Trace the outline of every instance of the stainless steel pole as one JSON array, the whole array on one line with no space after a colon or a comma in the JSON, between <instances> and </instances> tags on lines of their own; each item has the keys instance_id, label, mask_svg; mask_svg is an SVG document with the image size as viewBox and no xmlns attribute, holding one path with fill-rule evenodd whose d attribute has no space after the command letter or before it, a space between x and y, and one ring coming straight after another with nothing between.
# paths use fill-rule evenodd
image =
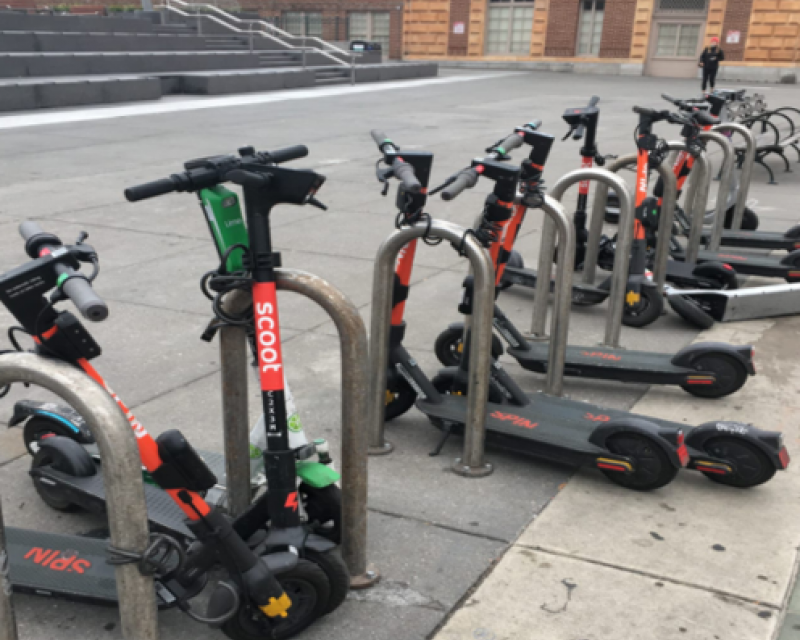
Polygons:
<instances>
[{"instance_id":1,"label":"stainless steel pole","mask_svg":"<svg viewBox=\"0 0 800 640\"><path fill-rule=\"evenodd\" d=\"M0 356L0 386L16 382L22 382L42 387L59 396L83 417L97 441L104 464L102 466L111 542L114 547L142 554L149 545L148 521L142 481L141 464L134 434L129 422L109 393L78 369L67 364L46 359L32 353L11 353ZM145 577L135 564L122 564L115 568L122 636L127 640L158 640L154 583L152 577Z\"/></svg>"},{"instance_id":2,"label":"stainless steel pole","mask_svg":"<svg viewBox=\"0 0 800 640\"><path fill-rule=\"evenodd\" d=\"M18 638L11 583L9 579L9 563L2 510L2 502L0 499L0 640L16 640Z\"/></svg>"},{"instance_id":3,"label":"stainless steel pole","mask_svg":"<svg viewBox=\"0 0 800 640\"><path fill-rule=\"evenodd\" d=\"M689 234L686 247L685 258L686 262L696 262L701 243L707 204L709 197L712 174L711 168L707 153L703 152L695 159L690 178L690 185L686 192L685 205L686 212L691 220Z\"/></svg>"},{"instance_id":4,"label":"stainless steel pole","mask_svg":"<svg viewBox=\"0 0 800 640\"><path fill-rule=\"evenodd\" d=\"M492 466L484 462L485 417L488 395L489 374L491 363L492 322L494 298L494 268L488 253L464 228L448 222L434 220L431 224L421 223L394 231L379 248L375 261L373 287L370 341L370 370L369 422L371 452L380 452L386 449L384 430L385 396L389 355L389 338L395 261L400 251L410 241L426 236L443 239L463 246L474 272L473 328L470 346L469 384L463 456L454 462L453 469L458 474L474 477L491 474Z\"/></svg>"},{"instance_id":5,"label":"stainless steel pole","mask_svg":"<svg viewBox=\"0 0 800 640\"><path fill-rule=\"evenodd\" d=\"M727 131L739 133L745 140L745 152L740 171L739 186L731 228L733 230L740 230L742 223L744 211L746 207L757 150L757 142L753 133L749 128L737 123L725 123L720 125L715 126L713 130L723 133Z\"/></svg>"},{"instance_id":6,"label":"stainless steel pole","mask_svg":"<svg viewBox=\"0 0 800 640\"><path fill-rule=\"evenodd\" d=\"M226 473L227 510L232 517L239 517L251 504L251 488L249 442L249 434L250 424L248 406L248 353L246 331L243 326L225 325L220 328L219 333L224 448ZM250 305L252 298L247 292L236 290L226 296L224 303L224 310L232 315L242 314Z\"/></svg>"},{"instance_id":7,"label":"stainless steel pole","mask_svg":"<svg viewBox=\"0 0 800 640\"><path fill-rule=\"evenodd\" d=\"M711 234L707 248L713 251L718 251L721 241L727 208L727 196L732 183L734 167L735 151L730 139L721 133L713 131L707 131L700 134L700 139L716 142L722 148L723 158L721 173L721 178L717 195L714 221Z\"/></svg>"},{"instance_id":8,"label":"stainless steel pole","mask_svg":"<svg viewBox=\"0 0 800 640\"><path fill-rule=\"evenodd\" d=\"M295 292L310 298L325 310L336 325L340 341L342 390L341 399L342 534L342 553L351 575L351 587L356 588L367 588L379 580L379 572L367 563L368 434L367 429L369 379L367 370L369 358L366 328L357 308L344 294L320 277L300 271L282 268L278 270L278 290Z\"/></svg>"}]
</instances>

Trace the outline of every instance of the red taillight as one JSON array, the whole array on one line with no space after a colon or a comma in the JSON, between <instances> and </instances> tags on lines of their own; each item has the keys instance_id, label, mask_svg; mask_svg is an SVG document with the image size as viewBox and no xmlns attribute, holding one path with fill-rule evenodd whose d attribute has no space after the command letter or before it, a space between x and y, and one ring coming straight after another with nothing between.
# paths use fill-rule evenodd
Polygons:
<instances>
[{"instance_id":1,"label":"red taillight","mask_svg":"<svg viewBox=\"0 0 800 640\"><path fill-rule=\"evenodd\" d=\"M728 264L723 264L722 267L730 271L734 271L733 267L732 267Z\"/></svg>"},{"instance_id":2,"label":"red taillight","mask_svg":"<svg viewBox=\"0 0 800 640\"><path fill-rule=\"evenodd\" d=\"M677 443L679 446L684 444L685 438L684 432L681 430L678 431L677 439Z\"/></svg>"},{"instance_id":3,"label":"red taillight","mask_svg":"<svg viewBox=\"0 0 800 640\"><path fill-rule=\"evenodd\" d=\"M750 355L751 361L751 366L752 364L754 374L756 373L755 362L755 347L751 347L751 351Z\"/></svg>"},{"instance_id":4,"label":"red taillight","mask_svg":"<svg viewBox=\"0 0 800 640\"><path fill-rule=\"evenodd\" d=\"M787 450L784 445L779 452L779 459L781 463L783 469L787 468L790 462L790 457Z\"/></svg>"}]
</instances>

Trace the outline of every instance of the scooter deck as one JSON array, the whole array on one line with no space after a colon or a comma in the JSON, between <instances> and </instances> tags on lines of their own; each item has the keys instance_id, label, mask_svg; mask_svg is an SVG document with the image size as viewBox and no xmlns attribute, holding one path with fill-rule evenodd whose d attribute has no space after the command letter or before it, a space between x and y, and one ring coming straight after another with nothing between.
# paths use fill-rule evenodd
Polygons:
<instances>
[{"instance_id":1,"label":"scooter deck","mask_svg":"<svg viewBox=\"0 0 800 640\"><path fill-rule=\"evenodd\" d=\"M729 264L740 274L789 279L800 279L800 269L791 265L784 264L772 257L766 256L737 254L724 251L716 252L705 250L700 250L698 256L698 263L713 261ZM680 261L679 255L675 257Z\"/></svg>"},{"instance_id":2,"label":"scooter deck","mask_svg":"<svg viewBox=\"0 0 800 640\"><path fill-rule=\"evenodd\" d=\"M796 249L800 249L800 239L790 237L781 232L755 231L733 231L727 230L722 233L721 244L724 246L746 248L794 251Z\"/></svg>"},{"instance_id":3,"label":"scooter deck","mask_svg":"<svg viewBox=\"0 0 800 640\"><path fill-rule=\"evenodd\" d=\"M571 299L574 304L581 305L599 304L608 298L610 292L606 289L585 284L576 284L572 286L571 295ZM530 269L510 267L506 267L503 276L504 283L532 288L536 288L537 276L536 272ZM550 293L554 293L555 289L555 282L551 279L550 286Z\"/></svg>"},{"instance_id":4,"label":"scooter deck","mask_svg":"<svg viewBox=\"0 0 800 640\"><path fill-rule=\"evenodd\" d=\"M42 596L56 597L99 604L116 605L118 601L114 566L107 563L108 540L71 535L54 534L11 527L7 527L6 531L9 562L9 576L14 591ZM169 581L168 586L155 580L158 608L167 608L175 605L184 591L175 581Z\"/></svg>"},{"instance_id":5,"label":"scooter deck","mask_svg":"<svg viewBox=\"0 0 800 640\"><path fill-rule=\"evenodd\" d=\"M666 354L601 347L586 347L569 345L566 352L565 375L570 376L614 380L622 382L652 384L691 384L695 379L699 380L698 384L714 379L714 375L703 375L690 368L672 364L672 355ZM547 373L549 342L528 342L527 348L509 348L508 353L526 369L540 373Z\"/></svg>"},{"instance_id":6,"label":"scooter deck","mask_svg":"<svg viewBox=\"0 0 800 640\"><path fill-rule=\"evenodd\" d=\"M637 418L652 422L661 427L685 431L686 425L642 416L619 410L602 408L595 405L539 393L530 397L531 403L525 406L491 403L487 404L486 442L495 447L517 453L577 466L594 463L598 457L609 454L606 450L590 442L589 438L595 429L604 423ZM448 395L438 404L427 399L417 400L417 407L427 416L464 425L467 406L467 396Z\"/></svg>"},{"instance_id":7,"label":"scooter deck","mask_svg":"<svg viewBox=\"0 0 800 640\"><path fill-rule=\"evenodd\" d=\"M681 291L675 292L676 295L687 295L710 305L710 313L715 320L722 322L740 321L800 314L800 283L783 283L770 286L743 288L734 290L716 291L697 290Z\"/></svg>"},{"instance_id":8,"label":"scooter deck","mask_svg":"<svg viewBox=\"0 0 800 640\"><path fill-rule=\"evenodd\" d=\"M667 261L667 267L666 280L677 285L694 287L698 286L698 278L693 274L696 267L696 263L692 263L671 259Z\"/></svg>"}]
</instances>

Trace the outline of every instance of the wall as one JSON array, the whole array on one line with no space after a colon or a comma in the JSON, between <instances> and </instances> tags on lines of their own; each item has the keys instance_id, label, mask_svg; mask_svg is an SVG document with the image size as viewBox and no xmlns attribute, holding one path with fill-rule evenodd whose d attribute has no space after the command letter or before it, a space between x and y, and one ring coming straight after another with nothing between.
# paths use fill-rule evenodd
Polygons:
<instances>
[{"instance_id":1,"label":"wall","mask_svg":"<svg viewBox=\"0 0 800 640\"><path fill-rule=\"evenodd\" d=\"M467 56L468 50L470 33L469 28L470 18L471 0L450 0L448 50L448 56ZM457 35L454 31L454 25L457 23L463 23L465 27L463 33Z\"/></svg>"},{"instance_id":2,"label":"wall","mask_svg":"<svg viewBox=\"0 0 800 640\"><path fill-rule=\"evenodd\" d=\"M633 36L633 30L636 16L637 0L606 0L602 37L599 58L606 58L626 59L630 57L631 47Z\"/></svg>"},{"instance_id":3,"label":"wall","mask_svg":"<svg viewBox=\"0 0 800 640\"><path fill-rule=\"evenodd\" d=\"M576 0L555 0L550 3L548 12L549 16L547 25L545 51L545 56L552 57L573 57L575 54L579 17L580 3Z\"/></svg>"},{"instance_id":4,"label":"wall","mask_svg":"<svg viewBox=\"0 0 800 640\"><path fill-rule=\"evenodd\" d=\"M439 57L447 55L449 39L450 25L450 0L407 0L403 26L403 49L405 55L424 57Z\"/></svg>"},{"instance_id":5,"label":"wall","mask_svg":"<svg viewBox=\"0 0 800 640\"><path fill-rule=\"evenodd\" d=\"M743 33L742 43L746 42L744 49L744 60L749 62L770 63L797 63L800 32L800 0L745 0L753 4L753 11L746 29ZM733 45L723 44L727 58L728 51ZM726 30L728 23L726 18Z\"/></svg>"},{"instance_id":6,"label":"wall","mask_svg":"<svg viewBox=\"0 0 800 640\"><path fill-rule=\"evenodd\" d=\"M753 7L753 0L733 0L727 3L722 33L720 37L720 44L724 51L728 62L744 60L745 44L749 34L749 27L751 11ZM725 34L732 30L741 32L741 39L739 44L728 44L725 40Z\"/></svg>"}]
</instances>

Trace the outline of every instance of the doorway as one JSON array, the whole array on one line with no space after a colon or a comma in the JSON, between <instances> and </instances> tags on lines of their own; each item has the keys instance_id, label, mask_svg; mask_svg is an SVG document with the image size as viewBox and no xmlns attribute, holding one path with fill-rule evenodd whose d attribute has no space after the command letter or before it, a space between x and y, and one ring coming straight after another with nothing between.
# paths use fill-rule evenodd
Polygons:
<instances>
[{"instance_id":1,"label":"doorway","mask_svg":"<svg viewBox=\"0 0 800 640\"><path fill-rule=\"evenodd\" d=\"M707 0L658 0L657 8L654 13L646 69L646 75L660 77L692 78L698 75L698 60L703 47L705 36Z\"/></svg>"}]
</instances>

